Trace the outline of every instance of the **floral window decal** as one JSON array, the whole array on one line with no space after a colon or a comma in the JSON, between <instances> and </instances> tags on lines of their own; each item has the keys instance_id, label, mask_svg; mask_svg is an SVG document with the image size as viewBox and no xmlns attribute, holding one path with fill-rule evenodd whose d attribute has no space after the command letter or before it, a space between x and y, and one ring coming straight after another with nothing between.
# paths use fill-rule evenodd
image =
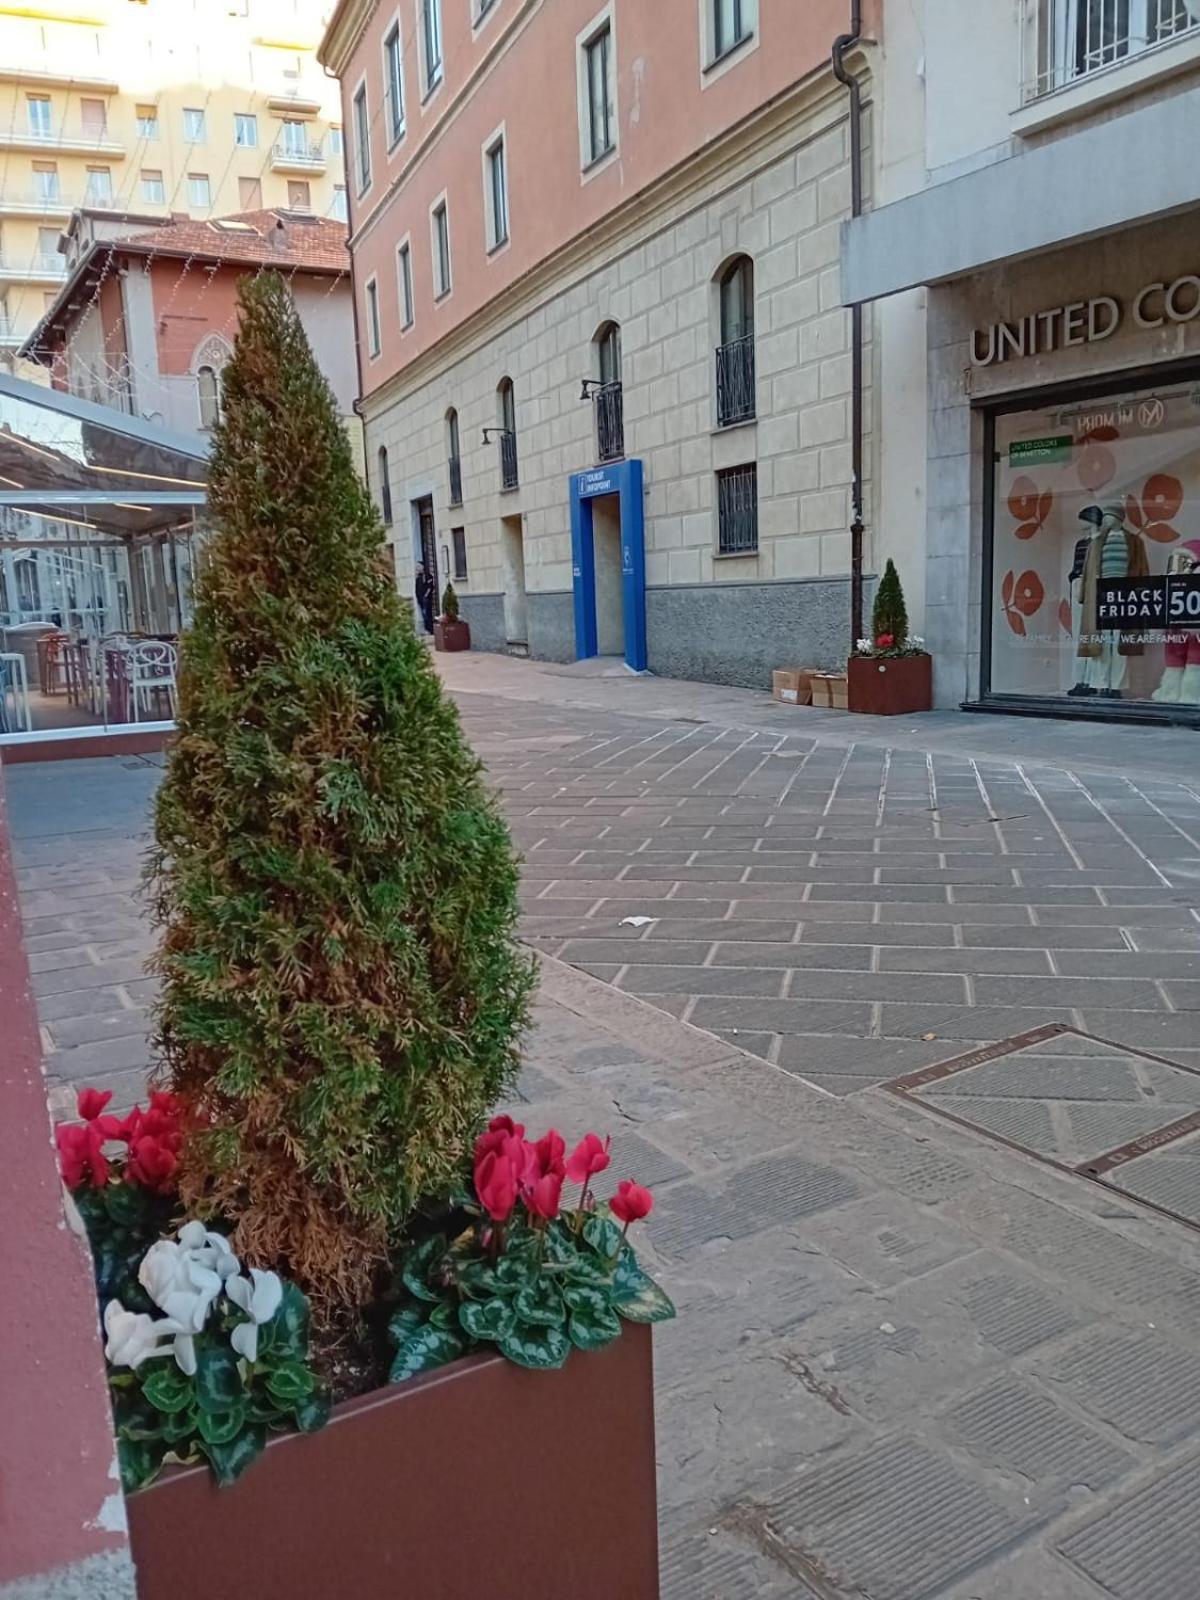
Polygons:
<instances>
[{"instance_id":1,"label":"floral window decal","mask_svg":"<svg viewBox=\"0 0 1200 1600\"><path fill-rule=\"evenodd\" d=\"M1045 598L1044 584L1035 571L1029 569L1018 576L1011 570L1004 576L1001 592L1002 607L1010 627L1015 634L1024 637L1027 633L1026 620L1032 617L1040 610Z\"/></svg>"},{"instance_id":2,"label":"floral window decal","mask_svg":"<svg viewBox=\"0 0 1200 1600\"><path fill-rule=\"evenodd\" d=\"M1054 496L1051 491L1041 491L1029 477L1021 476L1014 480L1007 502L1010 511L1018 525L1014 531L1017 538L1024 540L1032 538L1043 526L1053 507Z\"/></svg>"}]
</instances>

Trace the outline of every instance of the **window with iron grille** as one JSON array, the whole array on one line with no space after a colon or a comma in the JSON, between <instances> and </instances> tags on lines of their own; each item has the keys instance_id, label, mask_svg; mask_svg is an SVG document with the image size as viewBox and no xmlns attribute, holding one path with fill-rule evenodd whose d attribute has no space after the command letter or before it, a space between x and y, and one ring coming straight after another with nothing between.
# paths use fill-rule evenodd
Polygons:
<instances>
[{"instance_id":1,"label":"window with iron grille","mask_svg":"<svg viewBox=\"0 0 1200 1600\"><path fill-rule=\"evenodd\" d=\"M463 499L460 436L459 424L457 411L451 408L446 417L447 429L449 492L449 504L454 505L461 505Z\"/></svg>"},{"instance_id":2,"label":"window with iron grille","mask_svg":"<svg viewBox=\"0 0 1200 1600\"><path fill-rule=\"evenodd\" d=\"M385 525L391 525L393 520L393 513L389 473L388 452L386 448L381 446L378 452L378 461L380 506L382 519Z\"/></svg>"},{"instance_id":3,"label":"window with iron grille","mask_svg":"<svg viewBox=\"0 0 1200 1600\"><path fill-rule=\"evenodd\" d=\"M747 257L739 257L726 268L719 281L720 325L721 343L716 353L717 409L718 426L724 426L751 419L756 415L754 321L754 273L752 261Z\"/></svg>"},{"instance_id":4,"label":"window with iron grille","mask_svg":"<svg viewBox=\"0 0 1200 1600\"><path fill-rule=\"evenodd\" d=\"M516 488L519 482L514 389L510 379L504 378L498 388L500 416L500 448L502 483L504 489Z\"/></svg>"},{"instance_id":5,"label":"window with iron grille","mask_svg":"<svg viewBox=\"0 0 1200 1600\"><path fill-rule=\"evenodd\" d=\"M718 553L722 555L756 554L758 549L757 504L757 465L749 464L717 472L718 508Z\"/></svg>"},{"instance_id":6,"label":"window with iron grille","mask_svg":"<svg viewBox=\"0 0 1200 1600\"><path fill-rule=\"evenodd\" d=\"M451 533L453 560L453 577L457 580L466 580L468 576L468 568L465 535L465 529L461 527L451 528Z\"/></svg>"}]
</instances>

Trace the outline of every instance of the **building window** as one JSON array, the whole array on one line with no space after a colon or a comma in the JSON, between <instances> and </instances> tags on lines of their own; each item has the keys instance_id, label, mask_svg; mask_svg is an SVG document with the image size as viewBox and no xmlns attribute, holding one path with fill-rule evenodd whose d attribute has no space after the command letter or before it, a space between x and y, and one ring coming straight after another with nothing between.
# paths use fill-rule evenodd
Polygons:
<instances>
[{"instance_id":1,"label":"building window","mask_svg":"<svg viewBox=\"0 0 1200 1600\"><path fill-rule=\"evenodd\" d=\"M441 0L420 0L421 12L426 95L441 81L443 73L441 9Z\"/></svg>"},{"instance_id":2,"label":"building window","mask_svg":"<svg viewBox=\"0 0 1200 1600\"><path fill-rule=\"evenodd\" d=\"M498 387L499 416L500 420L500 448L502 488L507 489L517 488L519 482L514 389L511 379L504 377Z\"/></svg>"},{"instance_id":3,"label":"building window","mask_svg":"<svg viewBox=\"0 0 1200 1600\"><path fill-rule=\"evenodd\" d=\"M463 495L459 421L457 411L451 407L446 416L447 430L449 493L449 502L451 506L462 505Z\"/></svg>"},{"instance_id":4,"label":"building window","mask_svg":"<svg viewBox=\"0 0 1200 1600\"><path fill-rule=\"evenodd\" d=\"M257 148L258 140L257 117L253 114L235 114L234 118L235 128L235 146L243 148Z\"/></svg>"},{"instance_id":5,"label":"building window","mask_svg":"<svg viewBox=\"0 0 1200 1600\"><path fill-rule=\"evenodd\" d=\"M38 227L36 259L40 269L58 272L63 268L64 261L59 249L60 232L58 228L50 227Z\"/></svg>"},{"instance_id":6,"label":"building window","mask_svg":"<svg viewBox=\"0 0 1200 1600\"><path fill-rule=\"evenodd\" d=\"M211 207L211 192L209 175L200 173L188 173L188 195L190 208L197 210L205 210Z\"/></svg>"},{"instance_id":7,"label":"building window","mask_svg":"<svg viewBox=\"0 0 1200 1600\"><path fill-rule=\"evenodd\" d=\"M58 169L56 163L40 162L33 162L34 193L38 199L49 202L57 202L60 198L60 186Z\"/></svg>"},{"instance_id":8,"label":"building window","mask_svg":"<svg viewBox=\"0 0 1200 1600\"><path fill-rule=\"evenodd\" d=\"M344 152L343 137L343 131L340 125L330 125L329 132L329 146L331 155L341 160Z\"/></svg>"},{"instance_id":9,"label":"building window","mask_svg":"<svg viewBox=\"0 0 1200 1600\"><path fill-rule=\"evenodd\" d=\"M238 179L239 195L239 206L242 211L262 209L262 196L261 179L241 177Z\"/></svg>"},{"instance_id":10,"label":"building window","mask_svg":"<svg viewBox=\"0 0 1200 1600\"><path fill-rule=\"evenodd\" d=\"M405 132L405 114L400 26L397 20L384 38L384 68L385 100L389 148L395 145Z\"/></svg>"},{"instance_id":11,"label":"building window","mask_svg":"<svg viewBox=\"0 0 1200 1600\"><path fill-rule=\"evenodd\" d=\"M84 200L86 205L103 206L111 202L113 195L111 171L108 167L88 167L86 173Z\"/></svg>"},{"instance_id":12,"label":"building window","mask_svg":"<svg viewBox=\"0 0 1200 1600\"><path fill-rule=\"evenodd\" d=\"M311 196L310 185L307 180L288 180L288 208L292 210L305 211L311 210Z\"/></svg>"},{"instance_id":13,"label":"building window","mask_svg":"<svg viewBox=\"0 0 1200 1600\"><path fill-rule=\"evenodd\" d=\"M391 526L393 520L393 516L388 461L388 450L381 446L378 451L378 466L380 505L382 519L385 525Z\"/></svg>"},{"instance_id":14,"label":"building window","mask_svg":"<svg viewBox=\"0 0 1200 1600\"><path fill-rule=\"evenodd\" d=\"M373 277L366 285L366 297L368 348L369 356L373 359L379 356L381 349L381 328L377 282Z\"/></svg>"},{"instance_id":15,"label":"building window","mask_svg":"<svg viewBox=\"0 0 1200 1600\"><path fill-rule=\"evenodd\" d=\"M477 25L490 13L496 3L496 0L476 0L475 13L475 21Z\"/></svg>"},{"instance_id":16,"label":"building window","mask_svg":"<svg viewBox=\"0 0 1200 1600\"><path fill-rule=\"evenodd\" d=\"M748 0L710 0L713 7L713 59L719 59L749 37L751 30Z\"/></svg>"},{"instance_id":17,"label":"building window","mask_svg":"<svg viewBox=\"0 0 1200 1600\"><path fill-rule=\"evenodd\" d=\"M213 429L221 420L220 378L216 369L210 365L204 365L197 370L197 386L201 429Z\"/></svg>"},{"instance_id":18,"label":"building window","mask_svg":"<svg viewBox=\"0 0 1200 1600\"><path fill-rule=\"evenodd\" d=\"M369 186L371 181L371 166L369 136L369 121L366 84L362 84L356 92L353 101L355 142L359 193L363 193Z\"/></svg>"},{"instance_id":19,"label":"building window","mask_svg":"<svg viewBox=\"0 0 1200 1600\"><path fill-rule=\"evenodd\" d=\"M30 133L39 138L49 138L52 134L52 109L50 97L30 95L27 99L27 108Z\"/></svg>"},{"instance_id":20,"label":"building window","mask_svg":"<svg viewBox=\"0 0 1200 1600\"><path fill-rule=\"evenodd\" d=\"M1056 90L1083 76L1108 68L1173 39L1200 31L1200 9L1190 0L1026 0L1025 21L1030 67L1024 88L1026 101Z\"/></svg>"},{"instance_id":21,"label":"building window","mask_svg":"<svg viewBox=\"0 0 1200 1600\"><path fill-rule=\"evenodd\" d=\"M621 378L620 326L611 321L603 325L595 340L600 376L599 386L592 391L596 418L598 459L602 462L620 459L624 454L623 419L623 390Z\"/></svg>"},{"instance_id":22,"label":"building window","mask_svg":"<svg viewBox=\"0 0 1200 1600\"><path fill-rule=\"evenodd\" d=\"M310 155L306 124L302 121L295 119L284 119L282 123L281 145L284 153L290 157L305 159Z\"/></svg>"},{"instance_id":23,"label":"building window","mask_svg":"<svg viewBox=\"0 0 1200 1600\"><path fill-rule=\"evenodd\" d=\"M191 144L203 144L206 140L206 117L203 109L193 108L186 108L183 113L184 137L185 142Z\"/></svg>"},{"instance_id":24,"label":"building window","mask_svg":"<svg viewBox=\"0 0 1200 1600\"><path fill-rule=\"evenodd\" d=\"M468 579L468 568L465 529L461 527L451 528L452 553L453 557L453 576L455 580L464 581Z\"/></svg>"},{"instance_id":25,"label":"building window","mask_svg":"<svg viewBox=\"0 0 1200 1600\"><path fill-rule=\"evenodd\" d=\"M414 319L414 303L410 244L406 242L399 246L397 254L399 301L402 328L406 329L412 326Z\"/></svg>"},{"instance_id":26,"label":"building window","mask_svg":"<svg viewBox=\"0 0 1200 1600\"><path fill-rule=\"evenodd\" d=\"M757 504L757 465L749 464L717 472L718 508L718 553L722 555L756 555L758 548Z\"/></svg>"},{"instance_id":27,"label":"building window","mask_svg":"<svg viewBox=\"0 0 1200 1600\"><path fill-rule=\"evenodd\" d=\"M584 144L585 166L599 161L615 147L615 123L612 78L612 31L610 22L606 21L583 45L584 111Z\"/></svg>"},{"instance_id":28,"label":"building window","mask_svg":"<svg viewBox=\"0 0 1200 1600\"><path fill-rule=\"evenodd\" d=\"M97 140L105 138L107 131L107 109L104 101L99 99L84 97L80 99L80 107L82 130L86 137Z\"/></svg>"},{"instance_id":29,"label":"building window","mask_svg":"<svg viewBox=\"0 0 1200 1600\"><path fill-rule=\"evenodd\" d=\"M433 263L434 267L435 297L439 299L449 294L452 284L447 202L443 199L434 208L431 215Z\"/></svg>"},{"instance_id":30,"label":"building window","mask_svg":"<svg viewBox=\"0 0 1200 1600\"><path fill-rule=\"evenodd\" d=\"M347 191L344 185L335 185L330 210L331 217L342 222L348 222L348 200Z\"/></svg>"},{"instance_id":31,"label":"building window","mask_svg":"<svg viewBox=\"0 0 1200 1600\"><path fill-rule=\"evenodd\" d=\"M141 184L141 197L144 202L161 205L165 203L165 187L162 172L143 169L140 176Z\"/></svg>"},{"instance_id":32,"label":"building window","mask_svg":"<svg viewBox=\"0 0 1200 1600\"><path fill-rule=\"evenodd\" d=\"M488 249L493 250L507 242L509 236L506 156L506 147L502 133L485 150L485 169L486 191L485 200L488 234Z\"/></svg>"},{"instance_id":33,"label":"building window","mask_svg":"<svg viewBox=\"0 0 1200 1600\"><path fill-rule=\"evenodd\" d=\"M724 269L718 281L720 340L716 355L717 411L718 426L725 426L752 419L756 414L754 321L754 268L750 258L743 256L737 258Z\"/></svg>"},{"instance_id":34,"label":"building window","mask_svg":"<svg viewBox=\"0 0 1200 1600\"><path fill-rule=\"evenodd\" d=\"M150 105L138 105L136 109L137 131L139 139L150 140L157 140L159 136L159 124L157 107Z\"/></svg>"},{"instance_id":35,"label":"building window","mask_svg":"<svg viewBox=\"0 0 1200 1600\"><path fill-rule=\"evenodd\" d=\"M1007 408L986 418L982 458L992 463L994 487L984 532L985 577L982 680L983 695L1062 700L1063 706L1113 712L1137 703L1170 713L1200 714L1200 549L1193 509L1200 501L1200 419L1191 382L1128 387L1127 383L1101 396L1088 389L1050 405ZM1169 301L1160 288L1143 299L1141 315L1150 325L1194 306L1195 293L1186 277L1177 300Z\"/></svg>"}]
</instances>

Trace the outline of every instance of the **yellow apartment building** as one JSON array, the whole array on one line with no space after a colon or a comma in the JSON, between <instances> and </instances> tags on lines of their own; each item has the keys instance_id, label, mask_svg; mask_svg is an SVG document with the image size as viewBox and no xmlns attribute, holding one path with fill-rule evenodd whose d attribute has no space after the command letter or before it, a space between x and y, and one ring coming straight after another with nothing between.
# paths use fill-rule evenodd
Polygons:
<instances>
[{"instance_id":1,"label":"yellow apartment building","mask_svg":"<svg viewBox=\"0 0 1200 1600\"><path fill-rule=\"evenodd\" d=\"M338 84L326 75L314 56L332 0L0 0L0 367L43 379L45 372L18 360L15 353L52 302L67 276L59 238L76 208L137 220L174 214L201 218L281 206L345 220L347 213Z\"/></svg>"}]
</instances>

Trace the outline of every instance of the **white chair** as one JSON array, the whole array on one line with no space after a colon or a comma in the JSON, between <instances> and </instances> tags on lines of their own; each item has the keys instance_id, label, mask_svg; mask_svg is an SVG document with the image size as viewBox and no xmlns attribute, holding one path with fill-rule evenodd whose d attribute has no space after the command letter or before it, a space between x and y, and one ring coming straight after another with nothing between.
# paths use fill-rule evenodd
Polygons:
<instances>
[{"instance_id":1,"label":"white chair","mask_svg":"<svg viewBox=\"0 0 1200 1600\"><path fill-rule=\"evenodd\" d=\"M140 722L144 708L148 720L156 720L154 702L160 697L166 697L170 718L175 718L177 706L177 648L172 644L161 641L143 641L129 646L126 653L126 664L129 677L129 693L131 721Z\"/></svg>"}]
</instances>

